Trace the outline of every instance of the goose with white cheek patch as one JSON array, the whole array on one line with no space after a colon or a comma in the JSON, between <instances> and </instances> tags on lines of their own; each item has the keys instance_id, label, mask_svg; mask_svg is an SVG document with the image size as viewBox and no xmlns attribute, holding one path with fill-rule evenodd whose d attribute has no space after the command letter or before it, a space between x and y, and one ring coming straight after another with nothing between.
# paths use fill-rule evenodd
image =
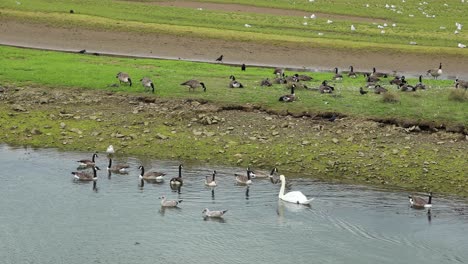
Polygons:
<instances>
[{"instance_id":1,"label":"goose with white cheek patch","mask_svg":"<svg viewBox=\"0 0 468 264\"><path fill-rule=\"evenodd\" d=\"M94 166L92 167L93 171L93 174L91 174L87 172L73 172L70 174L74 175L74 180L81 181L96 181L97 179L97 170L100 170L100 168L96 166Z\"/></svg>"},{"instance_id":2,"label":"goose with white cheek patch","mask_svg":"<svg viewBox=\"0 0 468 264\"><path fill-rule=\"evenodd\" d=\"M96 165L95 162L95 158L99 157L98 156L97 153L94 153L91 160L87 159L84 159L77 161L79 164L79 168L85 168L94 167Z\"/></svg>"},{"instance_id":3,"label":"goose with white cheek patch","mask_svg":"<svg viewBox=\"0 0 468 264\"><path fill-rule=\"evenodd\" d=\"M247 175L235 174L237 184L242 185L248 185L252 184L251 177L251 172L250 168L247 168Z\"/></svg>"},{"instance_id":4,"label":"goose with white cheek patch","mask_svg":"<svg viewBox=\"0 0 468 264\"><path fill-rule=\"evenodd\" d=\"M170 185L173 186L181 186L183 185L182 174L182 170L183 166L181 163L179 166L179 172L178 177L173 177L170 181Z\"/></svg>"},{"instance_id":5,"label":"goose with white cheek patch","mask_svg":"<svg viewBox=\"0 0 468 264\"><path fill-rule=\"evenodd\" d=\"M205 181L205 185L209 187L216 187L217 185L215 178L216 174L216 170L215 172L214 170L212 176L206 176Z\"/></svg>"},{"instance_id":6,"label":"goose with white cheek patch","mask_svg":"<svg viewBox=\"0 0 468 264\"><path fill-rule=\"evenodd\" d=\"M432 192L430 192L428 196L428 200L424 199L424 198L412 195L409 195L409 199L410 205L411 207L417 209L432 208Z\"/></svg>"},{"instance_id":7,"label":"goose with white cheek patch","mask_svg":"<svg viewBox=\"0 0 468 264\"><path fill-rule=\"evenodd\" d=\"M117 164L112 166L112 158L109 158L109 163L107 169L109 172L123 174L128 174L128 169L130 166L126 164Z\"/></svg>"}]
</instances>

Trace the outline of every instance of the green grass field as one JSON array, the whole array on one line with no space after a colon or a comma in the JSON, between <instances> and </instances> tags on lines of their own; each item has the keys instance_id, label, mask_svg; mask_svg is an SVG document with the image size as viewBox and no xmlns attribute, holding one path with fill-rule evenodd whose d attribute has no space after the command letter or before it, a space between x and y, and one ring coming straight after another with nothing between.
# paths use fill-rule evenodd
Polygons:
<instances>
[{"instance_id":1,"label":"green grass field","mask_svg":"<svg viewBox=\"0 0 468 264\"><path fill-rule=\"evenodd\" d=\"M8 47L0 47L0 78L1 82L21 86L32 86L36 85L52 87L80 87L92 89L104 89L134 93L145 93L139 81L144 76L150 77L156 85L156 96L166 98L198 98L221 104L231 104L240 105L251 103L267 109L297 113L307 112L312 113L336 112L344 115L361 118L395 118L401 120L411 120L419 122L429 122L434 121L439 124L468 126L468 102L449 100L450 90L454 90L452 80L424 80L428 90L411 93L400 92L395 87L388 84L389 79L385 79L381 83L394 93L398 94L399 103L383 103L380 95L373 94L361 95L357 90L366 83L363 76L356 79L346 78L342 81L330 81L336 88L334 95L321 94L317 91L301 89L296 90L299 101L291 103L282 103L277 100L282 95L290 92L282 84L271 87L260 87L260 81L264 78L274 78L272 69L249 67L246 72L242 72L239 67L216 64L163 60L122 58L32 50ZM179 84L193 78L205 82L207 89L206 94L198 88L195 92L189 92L187 88ZM131 87L124 85L117 88L109 86L117 83L116 74L121 71L129 73L135 84ZM314 81L306 83L311 88L317 88L322 81L331 79L334 73L306 73L314 77ZM232 74L247 87L243 89L228 89L229 77ZM409 79L410 83L415 84L417 80ZM291 76L295 72L285 72Z\"/></svg>"},{"instance_id":2,"label":"green grass field","mask_svg":"<svg viewBox=\"0 0 468 264\"><path fill-rule=\"evenodd\" d=\"M81 1L49 0L28 0L18 1L8 0L0 2L0 18L11 18L33 22L46 22L56 26L94 28L110 30L123 30L141 32L159 32L177 35L188 35L224 39L231 39L289 45L293 44L323 47L370 49L380 50L385 49L419 53L450 54L468 55L468 50L456 48L458 43L468 44L468 36L462 29L460 34L455 34L455 23L468 24L468 19L464 14L468 5L457 0L445 1L431 1L427 5L415 0L408 0L404 3L400 0L378 1L365 1L325 0L312 3L305 0L296 2L284 0L237 1L215 0L205 2L232 3L304 11L308 14L319 12L349 16L334 20L333 24L327 24L327 19L319 16L314 20L301 17L242 12L233 12L209 10L199 10L192 8L165 7L152 3L158 1L125 1L105 0L97 1L85 0ZM384 23L372 23L361 18L372 18L386 21L385 35L381 31L377 26ZM350 27L351 23L358 29L352 33ZM409 45L411 41L418 42L417 46ZM69 14L70 9L76 10L74 15ZM244 24L249 24L253 27L247 28ZM324 34L319 37L319 32ZM386 8L387 3L390 7Z\"/></svg>"}]
</instances>

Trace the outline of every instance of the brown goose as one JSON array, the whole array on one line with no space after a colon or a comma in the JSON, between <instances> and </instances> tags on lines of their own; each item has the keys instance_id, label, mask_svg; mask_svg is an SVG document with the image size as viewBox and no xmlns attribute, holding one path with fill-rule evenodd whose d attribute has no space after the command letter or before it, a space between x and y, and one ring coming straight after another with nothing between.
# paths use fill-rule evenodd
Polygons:
<instances>
[{"instance_id":1,"label":"brown goose","mask_svg":"<svg viewBox=\"0 0 468 264\"><path fill-rule=\"evenodd\" d=\"M460 88L460 87L465 89L466 91L468 88L468 82L466 81L461 80L457 79L456 78L455 84L455 88L458 88L456 89Z\"/></svg>"},{"instance_id":2,"label":"brown goose","mask_svg":"<svg viewBox=\"0 0 468 264\"><path fill-rule=\"evenodd\" d=\"M293 75L298 79L296 80L303 81L312 81L313 79L313 77L306 75L300 75L296 73L296 74Z\"/></svg>"},{"instance_id":3,"label":"brown goose","mask_svg":"<svg viewBox=\"0 0 468 264\"><path fill-rule=\"evenodd\" d=\"M379 86L381 85L376 85L374 89L374 93L376 94L380 94L385 93L388 91L386 88Z\"/></svg>"},{"instance_id":4,"label":"brown goose","mask_svg":"<svg viewBox=\"0 0 468 264\"><path fill-rule=\"evenodd\" d=\"M279 101L286 102L292 102L296 100L296 97L294 89L295 89L296 85L294 83L291 87L291 94L284 95L279 98Z\"/></svg>"},{"instance_id":5,"label":"brown goose","mask_svg":"<svg viewBox=\"0 0 468 264\"><path fill-rule=\"evenodd\" d=\"M191 91L198 87L202 87L204 92L206 92L206 87L204 83L194 79L192 79L180 84L181 85L186 86L190 89L188 90Z\"/></svg>"},{"instance_id":6,"label":"brown goose","mask_svg":"<svg viewBox=\"0 0 468 264\"><path fill-rule=\"evenodd\" d=\"M165 173L152 171L148 172L145 173L145 170L143 166L141 166L139 167L140 173L139 178L141 182L141 186L142 188L144 184L144 180L158 182L163 182L164 180Z\"/></svg>"},{"instance_id":7,"label":"brown goose","mask_svg":"<svg viewBox=\"0 0 468 264\"><path fill-rule=\"evenodd\" d=\"M251 172L250 168L247 168L247 175L237 174L236 172L235 176L237 184L242 185L248 185L252 184L251 177Z\"/></svg>"},{"instance_id":8,"label":"brown goose","mask_svg":"<svg viewBox=\"0 0 468 264\"><path fill-rule=\"evenodd\" d=\"M173 177L170 181L170 185L181 186L183 185L182 172L183 165L181 163L179 166L179 172L178 177Z\"/></svg>"},{"instance_id":9,"label":"brown goose","mask_svg":"<svg viewBox=\"0 0 468 264\"><path fill-rule=\"evenodd\" d=\"M118 77L118 81L119 79L120 84L125 83L125 84L129 84L129 86L132 86L132 81L129 75L129 74L123 72L119 72L116 76L117 79Z\"/></svg>"},{"instance_id":10,"label":"brown goose","mask_svg":"<svg viewBox=\"0 0 468 264\"><path fill-rule=\"evenodd\" d=\"M428 196L428 200L426 202L426 200L422 198L417 196L411 195L407 196L409 197L410 206L413 208L418 209L431 208L432 206L432 192L430 192Z\"/></svg>"},{"instance_id":11,"label":"brown goose","mask_svg":"<svg viewBox=\"0 0 468 264\"><path fill-rule=\"evenodd\" d=\"M387 78L389 76L385 73L377 72L375 67L373 67L373 71L371 75L372 76Z\"/></svg>"},{"instance_id":12,"label":"brown goose","mask_svg":"<svg viewBox=\"0 0 468 264\"><path fill-rule=\"evenodd\" d=\"M151 89L152 93L156 92L155 91L154 85L151 79L147 77L145 77L140 80L145 90L145 91Z\"/></svg>"},{"instance_id":13,"label":"brown goose","mask_svg":"<svg viewBox=\"0 0 468 264\"><path fill-rule=\"evenodd\" d=\"M97 170L100 170L100 168L96 166L94 166L92 167L93 171L93 174L91 174L87 172L73 172L70 174L74 175L74 179L80 181L96 181L97 179Z\"/></svg>"},{"instance_id":14,"label":"brown goose","mask_svg":"<svg viewBox=\"0 0 468 264\"><path fill-rule=\"evenodd\" d=\"M320 93L332 93L334 91L334 87L327 84L327 81L323 81L319 88Z\"/></svg>"},{"instance_id":15,"label":"brown goose","mask_svg":"<svg viewBox=\"0 0 468 264\"><path fill-rule=\"evenodd\" d=\"M268 87L273 85L271 81L270 82L269 78L265 78L267 79L263 79L261 82L261 86L268 86Z\"/></svg>"},{"instance_id":16,"label":"brown goose","mask_svg":"<svg viewBox=\"0 0 468 264\"><path fill-rule=\"evenodd\" d=\"M282 68L275 68L273 74L280 76L283 76L284 74L284 69Z\"/></svg>"},{"instance_id":17,"label":"brown goose","mask_svg":"<svg viewBox=\"0 0 468 264\"><path fill-rule=\"evenodd\" d=\"M229 88L244 88L244 87L241 83L236 80L234 75L231 75L230 78L231 80L229 84Z\"/></svg>"},{"instance_id":18,"label":"brown goose","mask_svg":"<svg viewBox=\"0 0 468 264\"><path fill-rule=\"evenodd\" d=\"M334 68L335 74L333 78L335 80L342 80L343 78L342 74L338 73L338 69L336 66L335 70Z\"/></svg>"},{"instance_id":19,"label":"brown goose","mask_svg":"<svg viewBox=\"0 0 468 264\"><path fill-rule=\"evenodd\" d=\"M423 84L422 79L422 75L420 75L419 78L419 82L414 86L416 90L418 89L425 90L426 88L427 87Z\"/></svg>"},{"instance_id":20,"label":"brown goose","mask_svg":"<svg viewBox=\"0 0 468 264\"><path fill-rule=\"evenodd\" d=\"M112 165L112 158L109 158L109 163L107 169L110 172L122 174L128 174L128 169L130 166L126 164L117 164L113 166Z\"/></svg>"},{"instance_id":21,"label":"brown goose","mask_svg":"<svg viewBox=\"0 0 468 264\"><path fill-rule=\"evenodd\" d=\"M440 63L438 69L429 69L426 74L426 75L430 75L435 79L436 79L443 73L442 68L442 63Z\"/></svg>"},{"instance_id":22,"label":"brown goose","mask_svg":"<svg viewBox=\"0 0 468 264\"><path fill-rule=\"evenodd\" d=\"M354 73L354 69L353 66L350 66L350 71L348 73L348 77L352 78L356 78L357 76L355 72Z\"/></svg>"},{"instance_id":23,"label":"brown goose","mask_svg":"<svg viewBox=\"0 0 468 264\"><path fill-rule=\"evenodd\" d=\"M216 170L215 172L214 170L212 176L206 176L205 179L205 185L211 187L216 187L217 185L215 178L216 174Z\"/></svg>"},{"instance_id":24,"label":"brown goose","mask_svg":"<svg viewBox=\"0 0 468 264\"><path fill-rule=\"evenodd\" d=\"M96 165L95 162L95 158L99 157L98 156L97 153L94 153L91 160L87 159L78 160L77 162L79 162L79 168L85 168L94 167Z\"/></svg>"}]
</instances>

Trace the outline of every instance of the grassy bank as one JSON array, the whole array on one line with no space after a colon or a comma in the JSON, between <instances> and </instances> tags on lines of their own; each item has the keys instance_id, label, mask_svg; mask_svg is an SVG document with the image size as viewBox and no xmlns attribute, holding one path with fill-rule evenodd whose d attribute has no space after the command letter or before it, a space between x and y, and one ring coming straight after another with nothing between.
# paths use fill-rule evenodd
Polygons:
<instances>
[{"instance_id":1,"label":"grassy bank","mask_svg":"<svg viewBox=\"0 0 468 264\"><path fill-rule=\"evenodd\" d=\"M244 166L265 169L278 166L282 172L292 176L297 172L315 178L332 181L401 187L409 189L468 195L466 167L468 145L464 135L442 131L432 133L420 132L418 128L405 128L368 121L375 118L408 120L408 124L437 122L448 127L467 127L467 101L450 100L454 82L446 80L425 80L429 90L412 93L403 93L387 85L397 99L397 103L384 103L381 96L372 93L360 95L357 88L365 83L363 78L331 82L336 86L335 95L321 94L314 90L297 89L298 102L286 104L278 102L278 97L289 92L284 86L260 87L258 82L267 77L273 78L272 69L248 67L245 73L237 67L214 64L177 61L109 57L0 47L0 74L2 91L0 95L0 142L16 145L28 145L36 147L54 147L65 150L104 151L109 144L113 144L121 154L152 158ZM196 78L205 82L208 88L206 94L200 90L192 92L178 84L192 78ZM156 85L156 94L145 93L138 81L143 76L151 77ZM118 82L115 76L118 71L128 72L135 82L132 87L125 85L114 87ZM334 73L310 73L315 80L306 84L310 87L317 87L322 80L331 79ZM247 87L243 89L227 89L231 73ZM319 116L333 112L339 114L338 121L330 122Z\"/></svg>"},{"instance_id":2,"label":"grassy bank","mask_svg":"<svg viewBox=\"0 0 468 264\"><path fill-rule=\"evenodd\" d=\"M399 1L388 1L389 6L394 3L396 11L392 11L383 4L371 4L367 9L365 1L355 1L351 4L346 1L312 3L305 2L292 5L289 1L255 1L255 5L286 9L301 10L305 12L320 12L343 15L331 24L326 23L328 19L320 16L316 19L307 19L297 16L282 16L265 13L231 12L215 10L199 10L191 8L159 6L151 1L115 1L111 0L70 2L66 1L25 0L19 5L12 1L0 2L0 18L5 18L46 23L56 26L94 28L109 30L149 33L160 33L234 40L261 42L279 45L303 45L316 47L388 50L403 52L435 54L456 54L467 57L468 53L467 49L457 49L457 43L468 43L468 34L454 34L456 21L465 25L467 20L461 13L466 4L458 2L445 6L441 3L420 6L418 1L407 0L404 4ZM359 21L363 18L385 20L387 24L384 35L377 26L384 23L372 23L368 21ZM349 31L351 23L358 29L354 32ZM76 10L75 14L68 14L70 9ZM418 46L409 45L409 42L417 42ZM253 27L244 27L248 23ZM223 3L224 1L209 1ZM429 13L432 18L426 18ZM239 1L244 4L253 4ZM395 13L401 10L401 14Z\"/></svg>"}]
</instances>

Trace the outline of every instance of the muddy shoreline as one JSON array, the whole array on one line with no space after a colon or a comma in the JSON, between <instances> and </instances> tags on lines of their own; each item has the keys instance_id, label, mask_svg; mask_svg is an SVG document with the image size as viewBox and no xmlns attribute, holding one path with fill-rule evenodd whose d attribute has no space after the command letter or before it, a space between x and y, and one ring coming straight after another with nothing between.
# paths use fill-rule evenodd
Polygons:
<instances>
[{"instance_id":1,"label":"muddy shoreline","mask_svg":"<svg viewBox=\"0 0 468 264\"><path fill-rule=\"evenodd\" d=\"M230 41L223 40L170 35L127 32L118 32L72 28L53 27L45 24L20 22L3 18L0 22L0 44L32 48L46 49L66 51L78 51L84 49L91 53L97 53L152 58L178 59L183 60L213 62L220 54L224 54L224 62L231 64L241 64L299 69L306 71L330 71L336 67L346 71L353 64L355 71L368 71L375 67L381 71L403 73L407 76L417 76L424 73L429 69L436 67L441 61L444 65L444 73L442 78L455 79L456 77L463 78L468 78L466 71L468 67L468 60L462 57L446 55L436 55L410 54L394 52L357 51L337 50L296 46L280 46L272 45L265 49L265 44Z\"/></svg>"}]
</instances>

